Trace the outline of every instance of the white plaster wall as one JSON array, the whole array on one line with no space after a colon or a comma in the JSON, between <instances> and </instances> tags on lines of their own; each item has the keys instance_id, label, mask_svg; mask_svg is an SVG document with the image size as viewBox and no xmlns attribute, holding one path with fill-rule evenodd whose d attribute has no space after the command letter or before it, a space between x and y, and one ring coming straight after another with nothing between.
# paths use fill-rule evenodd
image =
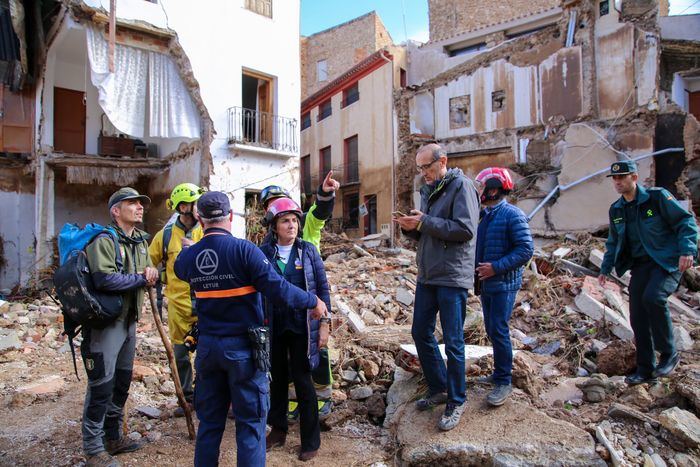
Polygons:
<instances>
[{"instance_id":1,"label":"white plaster wall","mask_svg":"<svg viewBox=\"0 0 700 467\"><path fill-rule=\"evenodd\" d=\"M229 149L227 142L227 108L242 105L241 79L243 67L274 77L274 114L299 120L300 96L299 23L299 0L273 1L273 18L267 18L245 9L243 0L211 0L199 3L196 9L190 3L177 0L161 0L162 6L167 13L168 25L177 32L181 44L192 64L194 74L199 83L202 97L214 124L216 135L211 147L214 171L210 178L210 188L227 192L231 196L234 212L243 213L245 190L259 190L272 183L287 187L295 198L299 199L298 152L291 157L280 155L262 155L251 152ZM234 220L234 234L244 235L244 219L237 215ZM136 2L137 8L143 2ZM299 136L297 123L297 142Z\"/></svg>"},{"instance_id":2,"label":"white plaster wall","mask_svg":"<svg viewBox=\"0 0 700 467\"><path fill-rule=\"evenodd\" d=\"M68 197L61 193L57 193L54 201L55 211L54 235L58 234L65 223L78 223L81 227L88 223L93 222L103 225L109 224L110 219L107 207L108 193L98 199L92 200L79 199ZM113 188L108 191L112 192L116 190Z\"/></svg>"},{"instance_id":3,"label":"white plaster wall","mask_svg":"<svg viewBox=\"0 0 700 467\"><path fill-rule=\"evenodd\" d=\"M684 79L676 72L672 85L672 100L680 107L684 110L688 112L689 104L689 97L686 91L686 83Z\"/></svg>"},{"instance_id":4,"label":"white plaster wall","mask_svg":"<svg viewBox=\"0 0 700 467\"><path fill-rule=\"evenodd\" d=\"M435 102L433 94L429 92L422 92L414 96L409 102L410 130L412 134L424 134L433 135L435 130L435 117L434 104Z\"/></svg>"},{"instance_id":5,"label":"white plaster wall","mask_svg":"<svg viewBox=\"0 0 700 467\"><path fill-rule=\"evenodd\" d=\"M659 24L662 39L669 40L683 40L700 41L700 14L688 14L684 15L678 15L662 17L659 18Z\"/></svg>"},{"instance_id":6,"label":"white plaster wall","mask_svg":"<svg viewBox=\"0 0 700 467\"><path fill-rule=\"evenodd\" d=\"M72 21L67 21L66 25L57 37L48 53L44 87L45 91L43 107L45 123L41 140L45 147L53 147L54 87L59 87L79 91L86 91L87 102L86 109L86 154L96 155L98 151L98 139L102 126L101 120L103 111L98 102L98 89L92 84L87 55L86 35L83 26ZM189 143L196 140L185 138L158 138L145 136L140 139L146 143L154 143L158 145L159 156L163 157L177 150L182 143ZM110 134L118 133L105 116L105 130ZM81 55L80 63L71 62L61 59L65 54L74 58ZM148 135L148 117L145 126L144 135ZM78 51L65 49L80 46ZM81 38L79 42L75 40L76 35Z\"/></svg>"},{"instance_id":7,"label":"white plaster wall","mask_svg":"<svg viewBox=\"0 0 700 467\"><path fill-rule=\"evenodd\" d=\"M491 96L494 89L497 72L501 69L509 82L514 82L514 91L512 96L506 92L506 106L513 106L515 126L526 126L535 124L533 117L537 115L536 99L532 99L532 89L539 89L534 85L537 81L537 70L535 66L525 67L517 67L512 65L504 60L497 60L486 67L480 68L470 75L464 75L448 83L435 89L435 138L442 139L470 135L482 131L477 131L477 119L485 122L483 132L489 132L498 128L499 112L492 112L492 100ZM463 95L470 95L470 125L463 128L450 129L449 106L449 99ZM484 115L480 115L477 111L479 104L476 100L482 96L481 107L484 111ZM479 86L483 90L479 95Z\"/></svg>"},{"instance_id":8,"label":"white plaster wall","mask_svg":"<svg viewBox=\"0 0 700 467\"><path fill-rule=\"evenodd\" d=\"M0 235L3 239L4 255L7 264L0 271L0 289L12 288L18 284L24 285L30 279L33 265L35 260L34 255L34 193L0 192Z\"/></svg>"},{"instance_id":9,"label":"white plaster wall","mask_svg":"<svg viewBox=\"0 0 700 467\"><path fill-rule=\"evenodd\" d=\"M657 92L658 88L657 84L659 72L658 71L659 54L658 49L658 36L652 33L647 33L641 30L637 33L642 36L637 41L637 45L644 44L645 47L637 47L635 53L637 88L637 105L642 106L656 106L658 98Z\"/></svg>"},{"instance_id":10,"label":"white plaster wall","mask_svg":"<svg viewBox=\"0 0 700 467\"><path fill-rule=\"evenodd\" d=\"M433 78L439 74L471 59L483 50L465 54L453 57L449 57L444 51L443 46L431 46L429 43L421 47L417 46L415 42L409 42L407 46L408 54L407 84L410 86L423 84L426 81Z\"/></svg>"}]
</instances>

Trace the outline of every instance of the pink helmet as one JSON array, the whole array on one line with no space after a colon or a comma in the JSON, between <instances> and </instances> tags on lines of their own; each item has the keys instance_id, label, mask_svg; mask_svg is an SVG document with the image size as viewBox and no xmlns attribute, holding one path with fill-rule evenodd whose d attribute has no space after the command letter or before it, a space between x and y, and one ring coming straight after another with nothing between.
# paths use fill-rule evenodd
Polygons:
<instances>
[{"instance_id":1,"label":"pink helmet","mask_svg":"<svg viewBox=\"0 0 700 467\"><path fill-rule=\"evenodd\" d=\"M514 188L514 183L508 169L500 167L490 167L483 170L477 175L476 180L479 183L483 186L487 186L487 181L492 179L495 181L488 184L490 189L492 184L498 183L502 189L508 192ZM493 188L497 188L499 186L493 186Z\"/></svg>"},{"instance_id":2,"label":"pink helmet","mask_svg":"<svg viewBox=\"0 0 700 467\"><path fill-rule=\"evenodd\" d=\"M301 209L296 202L289 198L278 198L271 201L264 218L267 225L272 225L277 218L288 213L294 213L300 219L302 215Z\"/></svg>"}]
</instances>

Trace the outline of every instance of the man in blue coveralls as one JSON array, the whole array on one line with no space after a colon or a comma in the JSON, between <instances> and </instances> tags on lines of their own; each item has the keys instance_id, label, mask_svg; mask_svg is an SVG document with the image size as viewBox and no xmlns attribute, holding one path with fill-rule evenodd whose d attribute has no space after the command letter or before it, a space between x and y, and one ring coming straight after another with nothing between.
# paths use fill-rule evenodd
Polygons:
<instances>
[{"instance_id":1,"label":"man in blue coveralls","mask_svg":"<svg viewBox=\"0 0 700 467\"><path fill-rule=\"evenodd\" d=\"M253 345L249 337L249 329L264 326L264 318L260 292L271 301L288 304L289 308L307 308L315 320L327 314L325 303L315 296L288 283L274 270L262 252L251 242L233 237L231 230L232 213L227 196L220 192L207 192L197 201L197 216L204 229L204 237L193 246L183 249L175 262L174 269L177 277L188 282L195 293L200 335L195 363L196 375L195 408L199 420L194 461L195 466L209 466L218 465L220 443L224 432L228 406L232 403L236 424L237 460L238 466L260 466L265 464L265 426L269 404L269 385L267 373L259 369L253 357Z\"/></svg>"}]
</instances>

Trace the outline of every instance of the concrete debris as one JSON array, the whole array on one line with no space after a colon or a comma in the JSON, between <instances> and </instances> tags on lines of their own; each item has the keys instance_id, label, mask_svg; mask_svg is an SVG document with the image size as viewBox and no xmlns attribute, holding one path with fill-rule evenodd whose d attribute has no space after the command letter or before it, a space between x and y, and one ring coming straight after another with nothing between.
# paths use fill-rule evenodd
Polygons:
<instances>
[{"instance_id":1,"label":"concrete debris","mask_svg":"<svg viewBox=\"0 0 700 467\"><path fill-rule=\"evenodd\" d=\"M142 414L151 419L158 419L160 418L162 414L161 410L158 409L153 407L147 406L140 406L135 409L138 413Z\"/></svg>"},{"instance_id":2,"label":"concrete debris","mask_svg":"<svg viewBox=\"0 0 700 467\"><path fill-rule=\"evenodd\" d=\"M690 334L683 326L679 325L674 325L673 329L675 345L677 351L692 351L694 347L694 342Z\"/></svg>"},{"instance_id":3,"label":"concrete debris","mask_svg":"<svg viewBox=\"0 0 700 467\"><path fill-rule=\"evenodd\" d=\"M12 350L22 350L22 345L19 339L17 332L13 330L4 329L0 329L0 353L5 351Z\"/></svg>"},{"instance_id":4,"label":"concrete debris","mask_svg":"<svg viewBox=\"0 0 700 467\"><path fill-rule=\"evenodd\" d=\"M696 309L691 308L680 300L679 298L672 295L668 300L668 304L671 310L683 315L690 319L694 323L700 322L700 312Z\"/></svg>"},{"instance_id":5,"label":"concrete debris","mask_svg":"<svg viewBox=\"0 0 700 467\"><path fill-rule=\"evenodd\" d=\"M365 329L366 325L360 316L351 309L346 303L339 299L336 299L336 307L347 319L350 326L355 333L362 333Z\"/></svg>"},{"instance_id":6,"label":"concrete debris","mask_svg":"<svg viewBox=\"0 0 700 467\"><path fill-rule=\"evenodd\" d=\"M631 327L620 314L611 308L606 306L587 293L583 291L575 298L576 305L582 313L597 321L603 321L611 326L611 331L619 338L625 340L632 340L634 336Z\"/></svg>"},{"instance_id":7,"label":"concrete debris","mask_svg":"<svg viewBox=\"0 0 700 467\"><path fill-rule=\"evenodd\" d=\"M648 408L654 401L654 400L645 387L645 385L636 385L628 388L621 394L620 399L625 402L632 404L644 409Z\"/></svg>"},{"instance_id":8,"label":"concrete debris","mask_svg":"<svg viewBox=\"0 0 700 467\"><path fill-rule=\"evenodd\" d=\"M407 290L403 288L398 288L396 292L396 300L406 306L412 305L414 300L414 294Z\"/></svg>"},{"instance_id":9,"label":"concrete debris","mask_svg":"<svg viewBox=\"0 0 700 467\"><path fill-rule=\"evenodd\" d=\"M555 250L552 254L553 259L559 259L563 258L569 254L572 250L571 248L565 247L560 247Z\"/></svg>"},{"instance_id":10,"label":"concrete debris","mask_svg":"<svg viewBox=\"0 0 700 467\"><path fill-rule=\"evenodd\" d=\"M616 467L623 465L623 459L621 454L616 450L606 434L602 424L597 426L595 430L597 440L608 450L610 457L611 463Z\"/></svg>"},{"instance_id":11,"label":"concrete debris","mask_svg":"<svg viewBox=\"0 0 700 467\"><path fill-rule=\"evenodd\" d=\"M601 241L578 236L551 243L525 273L511 321L511 333L514 350L513 378L514 392L504 409L483 410L489 386L470 382L493 371L493 352L485 332L479 297L469 296L464 332L467 358L468 406L462 423L450 433L436 433L435 424L443 409L416 413L414 403L427 390L410 332L417 276L414 252L398 248L372 247L365 241L358 242L363 254L352 241L340 235L322 243L334 310L330 357L334 381L332 391L333 411L322 423L333 435L390 439L399 464L534 464L599 465L604 460L638 466L658 453L670 464L691 465L679 447L687 448L684 440L658 424L659 413L672 405L700 408L700 365L692 364L692 353L685 350L679 368L661 384L628 388L621 377L634 371L635 351L625 311L628 307L625 290L612 281L602 290L594 279L561 272L550 258L556 250L570 262L588 268L591 249ZM75 403L68 395L84 390L84 383L75 380L59 311L50 300L43 298L20 303L10 301L0 306L0 347L9 340L0 357L0 411L39 411L51 404ZM162 344L148 317L137 326L137 359L130 393L128 431L153 443L156 451L168 452L176 419L168 417L176 407L174 389ZM698 325L685 311L672 313L679 349L692 348L700 335ZM603 426L610 445L598 444L588 435L596 432L596 426ZM694 304L695 295L681 288L676 295L682 304ZM440 325L434 332L446 360ZM359 429L359 425L380 431L369 436ZM77 423L70 414L61 423ZM44 391L41 384L56 385Z\"/></svg>"},{"instance_id":12,"label":"concrete debris","mask_svg":"<svg viewBox=\"0 0 700 467\"><path fill-rule=\"evenodd\" d=\"M569 423L551 418L528 404L512 399L508 403L507 410L499 410L496 416L492 410L482 410L486 405L487 389L475 389L466 403L467 407L458 426L449 432L440 432L434 428L443 411L437 410L419 412L413 404L407 404L403 412L397 416L397 441L399 445L399 463L407 465L480 465L605 465L595 451L595 444L589 434Z\"/></svg>"},{"instance_id":13,"label":"concrete debris","mask_svg":"<svg viewBox=\"0 0 700 467\"><path fill-rule=\"evenodd\" d=\"M366 399L372 395L374 391L370 387L366 386L360 386L354 388L350 390L349 395L351 399L356 400L361 400Z\"/></svg>"},{"instance_id":14,"label":"concrete debris","mask_svg":"<svg viewBox=\"0 0 700 467\"><path fill-rule=\"evenodd\" d=\"M697 449L700 445L700 420L692 413L684 410L678 407L673 407L662 412L659 416L659 421L663 427L669 431L684 443L690 449Z\"/></svg>"},{"instance_id":15,"label":"concrete debris","mask_svg":"<svg viewBox=\"0 0 700 467\"><path fill-rule=\"evenodd\" d=\"M355 252L361 256L366 257L373 258L374 256L370 253L361 247L357 245L353 245L353 248L354 252Z\"/></svg>"},{"instance_id":16,"label":"concrete debris","mask_svg":"<svg viewBox=\"0 0 700 467\"><path fill-rule=\"evenodd\" d=\"M599 269L603 263L604 252L595 248L590 251L589 257L589 261ZM620 282L626 286L628 286L631 278L629 271L625 273L622 277L618 277L614 270L611 274L613 278L617 279Z\"/></svg>"},{"instance_id":17,"label":"concrete debris","mask_svg":"<svg viewBox=\"0 0 700 467\"><path fill-rule=\"evenodd\" d=\"M386 234L380 233L378 234L372 234L358 239L363 242L363 246L366 248L376 248L380 246L384 243L390 239Z\"/></svg>"},{"instance_id":18,"label":"concrete debris","mask_svg":"<svg viewBox=\"0 0 700 467\"><path fill-rule=\"evenodd\" d=\"M694 406L696 411L700 414L700 365L695 364L680 370L674 382L675 391L681 396L687 399Z\"/></svg>"},{"instance_id":19,"label":"concrete debris","mask_svg":"<svg viewBox=\"0 0 700 467\"><path fill-rule=\"evenodd\" d=\"M696 457L683 453L676 453L672 460L676 463L676 466L681 467L698 467L700 464L700 460Z\"/></svg>"},{"instance_id":20,"label":"concrete debris","mask_svg":"<svg viewBox=\"0 0 700 467\"><path fill-rule=\"evenodd\" d=\"M384 428L389 428L392 423L393 418L399 408L409 402L415 395L418 389L417 376L412 372L407 371L400 367L397 367L394 372L393 381L386 395L386 415L383 424Z\"/></svg>"},{"instance_id":21,"label":"concrete debris","mask_svg":"<svg viewBox=\"0 0 700 467\"><path fill-rule=\"evenodd\" d=\"M561 405L565 403L572 403L575 405L580 405L583 399L583 392L577 387L577 383L581 382L582 378L570 378L561 382L556 386L552 388L540 395L540 398L549 405Z\"/></svg>"},{"instance_id":22,"label":"concrete debris","mask_svg":"<svg viewBox=\"0 0 700 467\"><path fill-rule=\"evenodd\" d=\"M584 379L583 381L577 382L576 386L582 391L584 401L595 403L605 400L607 392L611 389L611 385L606 376L601 374L595 374L588 378Z\"/></svg>"},{"instance_id":23,"label":"concrete debris","mask_svg":"<svg viewBox=\"0 0 700 467\"><path fill-rule=\"evenodd\" d=\"M643 423L648 423L653 428L659 428L659 422L638 410L620 403L613 403L608 410L608 416L615 418L627 418L639 421Z\"/></svg>"}]
</instances>

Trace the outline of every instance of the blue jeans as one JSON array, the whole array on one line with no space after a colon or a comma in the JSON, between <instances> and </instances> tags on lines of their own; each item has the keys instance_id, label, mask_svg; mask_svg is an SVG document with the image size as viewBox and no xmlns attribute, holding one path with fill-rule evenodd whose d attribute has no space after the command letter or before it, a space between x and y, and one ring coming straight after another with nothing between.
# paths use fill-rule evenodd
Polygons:
<instances>
[{"instance_id":1,"label":"blue jeans","mask_svg":"<svg viewBox=\"0 0 700 467\"><path fill-rule=\"evenodd\" d=\"M412 333L423 372L431 395L447 391L449 401L461 405L466 399L466 375L463 330L467 301L467 289L454 287L426 285L418 283L416 289ZM447 367L442 358L434 334L437 312L439 311L447 359Z\"/></svg>"},{"instance_id":2,"label":"blue jeans","mask_svg":"<svg viewBox=\"0 0 700 467\"><path fill-rule=\"evenodd\" d=\"M493 380L496 385L510 385L512 372L512 347L510 339L509 326L508 322L511 316L517 291L507 291L494 293L482 292L480 296L484 318L484 322L487 334L492 343L493 348L494 364Z\"/></svg>"},{"instance_id":3,"label":"blue jeans","mask_svg":"<svg viewBox=\"0 0 700 467\"><path fill-rule=\"evenodd\" d=\"M226 423L228 408L232 404L236 428L237 458L237 466L265 466L265 423L269 406L269 387L267 375L257 369L253 360L251 347L248 337L220 337L200 335L195 362L196 378L194 401L196 413L200 422L197 432L194 466L218 466L220 446Z\"/></svg>"}]
</instances>

